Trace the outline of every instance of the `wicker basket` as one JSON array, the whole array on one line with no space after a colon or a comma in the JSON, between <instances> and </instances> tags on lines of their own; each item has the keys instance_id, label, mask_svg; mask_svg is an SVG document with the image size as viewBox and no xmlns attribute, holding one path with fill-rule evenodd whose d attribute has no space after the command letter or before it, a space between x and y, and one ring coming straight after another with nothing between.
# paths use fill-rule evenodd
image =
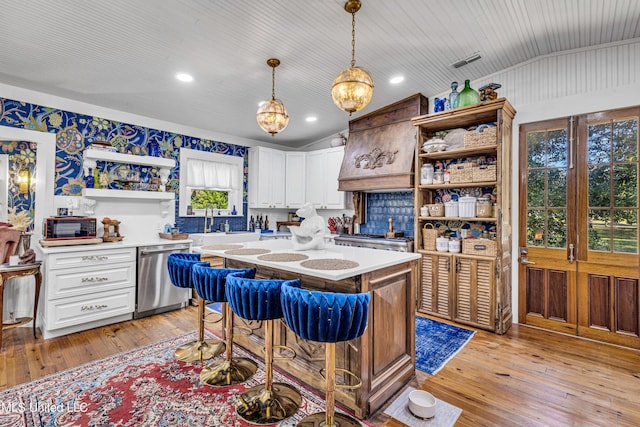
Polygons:
<instances>
[{"instance_id":1,"label":"wicker basket","mask_svg":"<svg viewBox=\"0 0 640 427\"><path fill-rule=\"evenodd\" d=\"M423 245L423 249L425 250L436 251L436 238L438 237L439 231L435 228L433 224L427 222L422 229Z\"/></svg>"},{"instance_id":2,"label":"wicker basket","mask_svg":"<svg viewBox=\"0 0 640 427\"><path fill-rule=\"evenodd\" d=\"M444 217L445 212L444 211L444 206L441 202L436 204L431 204L427 205L429 210L429 215L432 217Z\"/></svg>"},{"instance_id":3,"label":"wicker basket","mask_svg":"<svg viewBox=\"0 0 640 427\"><path fill-rule=\"evenodd\" d=\"M482 165L478 166L474 166L472 173L472 181L476 182L495 181L497 178L496 165Z\"/></svg>"},{"instance_id":4,"label":"wicker basket","mask_svg":"<svg viewBox=\"0 0 640 427\"><path fill-rule=\"evenodd\" d=\"M462 254L478 255L491 256L496 256L497 252L497 242L493 240L487 239L463 239L462 242Z\"/></svg>"},{"instance_id":5,"label":"wicker basket","mask_svg":"<svg viewBox=\"0 0 640 427\"><path fill-rule=\"evenodd\" d=\"M477 129L465 131L464 136L464 147L470 148L475 147L490 145L497 145L497 127L494 126L490 127L479 126Z\"/></svg>"},{"instance_id":6,"label":"wicker basket","mask_svg":"<svg viewBox=\"0 0 640 427\"><path fill-rule=\"evenodd\" d=\"M473 163L469 162L454 164L450 165L449 169L450 175L450 183L467 183L473 181Z\"/></svg>"}]
</instances>

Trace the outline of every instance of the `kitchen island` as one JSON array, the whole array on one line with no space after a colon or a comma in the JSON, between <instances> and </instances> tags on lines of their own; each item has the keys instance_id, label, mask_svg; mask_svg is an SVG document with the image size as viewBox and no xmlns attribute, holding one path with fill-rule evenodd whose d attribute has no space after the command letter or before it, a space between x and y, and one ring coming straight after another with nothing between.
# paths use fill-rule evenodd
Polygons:
<instances>
[{"instance_id":1,"label":"kitchen island","mask_svg":"<svg viewBox=\"0 0 640 427\"><path fill-rule=\"evenodd\" d=\"M356 390L337 389L336 400L354 412L357 417L365 418L376 411L415 375L415 304L419 254L340 246L329 244L323 250L294 251L290 240L269 240L238 244L234 247L212 246L195 247L194 251L223 258L225 266L231 268L256 267L256 278L281 279L300 279L304 289L349 293L368 292L371 296L367 328L362 337L347 343L338 343L336 351L336 367L347 369L361 378L362 386ZM293 359L275 360L275 366L287 375L305 383L323 394L326 384L319 371L324 367L324 344L304 340L298 337L281 322L275 324L275 345L285 345L294 349L297 356ZM261 322L246 322L235 315L234 324L251 330L250 334L234 333L234 341L256 354L262 354L263 332ZM350 377L339 374L338 383L354 384Z\"/></svg>"}]
</instances>

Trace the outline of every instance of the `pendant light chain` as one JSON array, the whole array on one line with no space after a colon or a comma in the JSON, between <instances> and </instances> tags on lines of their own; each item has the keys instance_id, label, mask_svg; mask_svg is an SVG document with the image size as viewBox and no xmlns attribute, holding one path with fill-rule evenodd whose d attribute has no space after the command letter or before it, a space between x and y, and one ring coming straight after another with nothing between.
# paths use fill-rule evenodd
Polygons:
<instances>
[{"instance_id":1,"label":"pendant light chain","mask_svg":"<svg viewBox=\"0 0 640 427\"><path fill-rule=\"evenodd\" d=\"M352 54L351 67L355 67L355 62L356 64L355 57L355 11L353 11L352 14Z\"/></svg>"},{"instance_id":2,"label":"pendant light chain","mask_svg":"<svg viewBox=\"0 0 640 427\"><path fill-rule=\"evenodd\" d=\"M276 66L272 65L272 100L275 100L275 67Z\"/></svg>"}]
</instances>

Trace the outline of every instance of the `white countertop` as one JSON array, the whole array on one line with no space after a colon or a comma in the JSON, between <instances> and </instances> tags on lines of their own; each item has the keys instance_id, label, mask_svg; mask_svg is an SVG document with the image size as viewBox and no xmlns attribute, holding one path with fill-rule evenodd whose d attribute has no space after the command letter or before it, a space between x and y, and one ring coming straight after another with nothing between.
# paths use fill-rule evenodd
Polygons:
<instances>
[{"instance_id":1,"label":"white countertop","mask_svg":"<svg viewBox=\"0 0 640 427\"><path fill-rule=\"evenodd\" d=\"M61 253L83 251L94 251L119 248L128 248L145 246L164 245L187 244L192 244L192 239L176 240L161 239L160 237L145 239L128 239L125 237L122 241L116 242L106 242L94 244L71 245L43 247L37 241L37 249L43 254Z\"/></svg>"},{"instance_id":2,"label":"white countertop","mask_svg":"<svg viewBox=\"0 0 640 427\"><path fill-rule=\"evenodd\" d=\"M231 255L222 250L203 249L199 247L193 247L191 251L213 255L235 260L248 262L277 269L335 281L355 276L421 258L421 254L410 252L399 252L383 250L341 246L330 243L323 250L294 251L292 240L278 239L265 240L241 243L244 248L254 248L267 249L274 253L291 253L304 254L310 259L323 259L328 258L354 261L359 264L358 267L341 270L322 270L312 269L301 266L302 261L286 262L277 262L260 260L258 255Z\"/></svg>"}]
</instances>

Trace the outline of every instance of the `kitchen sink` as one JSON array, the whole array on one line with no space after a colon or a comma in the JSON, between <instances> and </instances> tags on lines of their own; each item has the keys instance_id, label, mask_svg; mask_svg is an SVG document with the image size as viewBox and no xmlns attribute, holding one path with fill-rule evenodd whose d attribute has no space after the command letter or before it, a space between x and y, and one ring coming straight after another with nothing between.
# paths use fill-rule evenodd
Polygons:
<instances>
[{"instance_id":1,"label":"kitchen sink","mask_svg":"<svg viewBox=\"0 0 640 427\"><path fill-rule=\"evenodd\" d=\"M197 246L230 243L238 243L252 241L256 241L260 239L260 233L244 231L232 231L229 232L194 233L189 234L189 239L193 239L193 246L199 247Z\"/></svg>"}]
</instances>

